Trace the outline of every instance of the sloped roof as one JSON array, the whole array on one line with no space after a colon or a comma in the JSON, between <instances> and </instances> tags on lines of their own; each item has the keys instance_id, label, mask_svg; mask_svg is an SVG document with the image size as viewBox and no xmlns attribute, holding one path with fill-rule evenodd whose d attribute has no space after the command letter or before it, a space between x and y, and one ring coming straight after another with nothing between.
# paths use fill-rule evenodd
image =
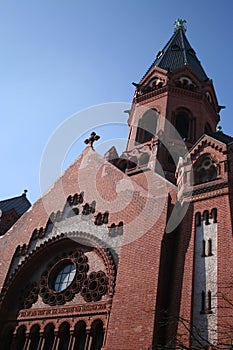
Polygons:
<instances>
[{"instance_id":1,"label":"sloped roof","mask_svg":"<svg viewBox=\"0 0 233 350\"><path fill-rule=\"evenodd\" d=\"M22 215L30 208L31 204L27 198L26 195L26 193L24 193L20 196L19 196L4 200L0 201L0 209L4 212L9 211L7 210L15 209L15 210L20 217Z\"/></svg>"},{"instance_id":2,"label":"sloped roof","mask_svg":"<svg viewBox=\"0 0 233 350\"><path fill-rule=\"evenodd\" d=\"M201 80L205 81L209 79L205 72L200 62L197 57L195 52L191 46L185 34L185 30L182 26L178 28L176 28L174 33L168 42L162 50L158 52L156 58L148 70L145 75L155 66L159 67L165 70L172 72L186 65L189 65Z\"/></svg>"},{"instance_id":3,"label":"sloped roof","mask_svg":"<svg viewBox=\"0 0 233 350\"><path fill-rule=\"evenodd\" d=\"M230 136L225 134L222 132L216 131L218 132L208 133L208 135L217 140L221 142L226 144L227 145L233 143L233 137Z\"/></svg>"}]
</instances>

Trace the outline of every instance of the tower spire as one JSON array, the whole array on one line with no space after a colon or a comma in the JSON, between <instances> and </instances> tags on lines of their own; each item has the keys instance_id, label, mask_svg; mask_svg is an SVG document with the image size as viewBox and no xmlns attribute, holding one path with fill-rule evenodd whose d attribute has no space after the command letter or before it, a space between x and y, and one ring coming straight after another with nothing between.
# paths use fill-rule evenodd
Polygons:
<instances>
[{"instance_id":1,"label":"tower spire","mask_svg":"<svg viewBox=\"0 0 233 350\"><path fill-rule=\"evenodd\" d=\"M169 72L173 72L176 70L188 65L202 81L207 81L208 77L205 72L197 56L195 51L190 44L185 34L186 30L186 20L179 18L174 22L174 32L172 36L163 49L159 51L154 61L145 74L141 80L142 81L146 76L155 66L163 69Z\"/></svg>"}]
</instances>

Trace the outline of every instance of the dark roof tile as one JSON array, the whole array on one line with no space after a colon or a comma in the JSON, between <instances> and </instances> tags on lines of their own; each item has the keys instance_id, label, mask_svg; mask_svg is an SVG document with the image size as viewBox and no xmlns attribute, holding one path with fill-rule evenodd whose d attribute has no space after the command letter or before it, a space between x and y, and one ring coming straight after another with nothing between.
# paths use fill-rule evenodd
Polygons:
<instances>
[{"instance_id":1,"label":"dark roof tile","mask_svg":"<svg viewBox=\"0 0 233 350\"><path fill-rule=\"evenodd\" d=\"M209 79L205 72L200 62L197 57L195 52L191 46L185 34L185 30L181 28L180 29L176 29L174 33L171 38L165 46L162 51L159 52L156 58L144 76L155 66L159 67L168 71L172 72L188 64L198 76L201 80L205 81Z\"/></svg>"},{"instance_id":2,"label":"dark roof tile","mask_svg":"<svg viewBox=\"0 0 233 350\"><path fill-rule=\"evenodd\" d=\"M233 143L233 137L230 136L225 134L222 132L216 131L218 132L208 133L208 135L215 139L228 145L229 144Z\"/></svg>"},{"instance_id":3,"label":"dark roof tile","mask_svg":"<svg viewBox=\"0 0 233 350\"><path fill-rule=\"evenodd\" d=\"M2 212L5 212L11 209L15 209L15 210L20 217L22 215L30 208L31 204L27 198L25 193L24 192L21 196L15 197L8 199L0 201L0 210L1 208Z\"/></svg>"}]
</instances>

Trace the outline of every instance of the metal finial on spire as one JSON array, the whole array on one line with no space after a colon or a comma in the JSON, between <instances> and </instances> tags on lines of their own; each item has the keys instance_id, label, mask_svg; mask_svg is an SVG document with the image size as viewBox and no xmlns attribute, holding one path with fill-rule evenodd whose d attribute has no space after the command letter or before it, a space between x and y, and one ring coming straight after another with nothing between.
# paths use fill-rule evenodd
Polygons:
<instances>
[{"instance_id":1,"label":"metal finial on spire","mask_svg":"<svg viewBox=\"0 0 233 350\"><path fill-rule=\"evenodd\" d=\"M174 23L174 25L175 31L181 29L185 31L185 33L187 29L185 23L187 23L187 21L180 18L178 18Z\"/></svg>"},{"instance_id":2,"label":"metal finial on spire","mask_svg":"<svg viewBox=\"0 0 233 350\"><path fill-rule=\"evenodd\" d=\"M24 189L24 193L23 191L22 196L26 196L26 195L28 191L27 189Z\"/></svg>"},{"instance_id":3,"label":"metal finial on spire","mask_svg":"<svg viewBox=\"0 0 233 350\"><path fill-rule=\"evenodd\" d=\"M98 140L99 140L100 136L98 135L94 132L93 131L88 139L85 139L84 143L90 145L91 147L92 149L93 147L93 143Z\"/></svg>"}]
</instances>

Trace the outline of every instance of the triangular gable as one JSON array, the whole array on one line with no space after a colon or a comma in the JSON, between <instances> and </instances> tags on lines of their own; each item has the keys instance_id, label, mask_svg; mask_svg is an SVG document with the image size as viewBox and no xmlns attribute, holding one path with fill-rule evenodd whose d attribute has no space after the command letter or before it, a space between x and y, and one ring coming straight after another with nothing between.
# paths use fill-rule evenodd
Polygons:
<instances>
[{"instance_id":1,"label":"triangular gable","mask_svg":"<svg viewBox=\"0 0 233 350\"><path fill-rule=\"evenodd\" d=\"M10 266L11 260L15 252L17 246L25 250L26 253L32 239L43 234L46 230L51 213L61 213L66 205L68 197L73 197L77 194L84 193L84 201L80 204L80 208L95 201L95 213L88 218L85 231L99 230L103 237L106 234L121 231L120 222L124 222L124 231L126 228L126 234L124 238L124 245L144 234L141 224L143 220L145 231L154 225L156 218L160 216L161 212L161 202L166 209L167 203L167 193L162 189L165 184L162 179L157 178L157 182L161 182L163 186L157 185L160 190L156 197L150 187L145 189L110 163L106 161L89 147L87 147L78 158L54 183L49 189L27 212L1 239L0 252L2 258L2 262L0 276L0 283L3 284ZM107 210L109 214L107 223L104 229L98 227L98 220L102 220L102 216ZM60 228L63 233L65 228ZM6 253L8 258L4 258ZM101 217L98 216L100 212Z\"/></svg>"},{"instance_id":2,"label":"triangular gable","mask_svg":"<svg viewBox=\"0 0 233 350\"><path fill-rule=\"evenodd\" d=\"M211 153L215 152L222 153L222 155L225 150L226 152L227 147L226 143L223 142L218 140L215 138L206 134L204 134L194 145L189 151L188 156L192 157L191 158L191 160L195 160L198 157L204 153L208 150L211 150Z\"/></svg>"}]
</instances>

